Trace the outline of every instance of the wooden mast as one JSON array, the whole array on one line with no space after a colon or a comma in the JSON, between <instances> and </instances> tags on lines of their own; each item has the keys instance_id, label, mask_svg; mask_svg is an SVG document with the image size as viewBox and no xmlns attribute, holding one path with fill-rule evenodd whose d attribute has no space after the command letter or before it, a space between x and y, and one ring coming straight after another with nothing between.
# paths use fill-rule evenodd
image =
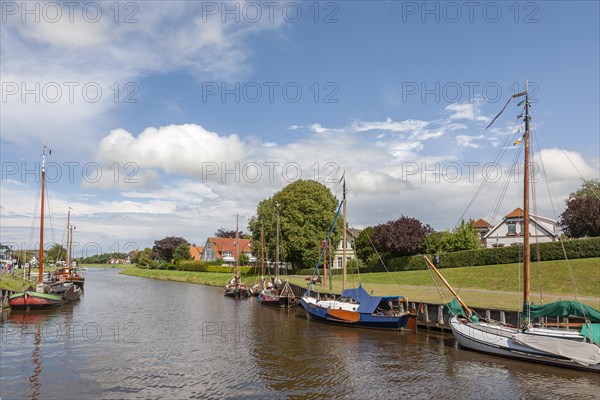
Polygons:
<instances>
[{"instance_id":1,"label":"wooden mast","mask_svg":"<svg viewBox=\"0 0 600 400\"><path fill-rule=\"evenodd\" d=\"M239 274L239 264L238 260L239 256L238 246L239 238L239 215L236 215L236 233L234 245L234 249L235 269L235 280L237 285L239 285L241 280Z\"/></svg>"},{"instance_id":2,"label":"wooden mast","mask_svg":"<svg viewBox=\"0 0 600 400\"><path fill-rule=\"evenodd\" d=\"M71 243L71 239L72 231L70 221L70 217L71 207L69 207L68 210L67 231L67 241L66 246L67 244L66 251L66 265L69 269L71 264L70 257L71 253L70 249Z\"/></svg>"},{"instance_id":3,"label":"wooden mast","mask_svg":"<svg viewBox=\"0 0 600 400\"><path fill-rule=\"evenodd\" d=\"M523 315L528 314L529 303L530 299L530 257L529 234L529 183L530 175L529 171L530 155L530 131L529 122L530 118L529 113L528 90L528 83L526 80L525 95L525 124L524 145L525 149L524 166L524 204L523 227L523 237L524 249L523 253L524 275L524 301Z\"/></svg>"},{"instance_id":4,"label":"wooden mast","mask_svg":"<svg viewBox=\"0 0 600 400\"><path fill-rule=\"evenodd\" d=\"M347 273L346 268L347 268L346 257L346 239L347 241L346 232L346 186L344 178L343 187L343 223L342 242L343 240L342 247L342 292L346 287L346 277Z\"/></svg>"},{"instance_id":5,"label":"wooden mast","mask_svg":"<svg viewBox=\"0 0 600 400\"><path fill-rule=\"evenodd\" d=\"M261 289L263 285L264 273L264 228L261 227L260 243L261 243L260 255L261 259Z\"/></svg>"},{"instance_id":6,"label":"wooden mast","mask_svg":"<svg viewBox=\"0 0 600 400\"><path fill-rule=\"evenodd\" d=\"M275 277L278 277L279 273L279 248L280 226L279 204L279 203L276 203L276 244L275 265Z\"/></svg>"},{"instance_id":7,"label":"wooden mast","mask_svg":"<svg viewBox=\"0 0 600 400\"><path fill-rule=\"evenodd\" d=\"M43 149L41 171L41 191L40 226L40 232L39 255L39 272L37 290L39 292L43 292L43 255L44 233L44 208L45 186L45 152L46 146L44 145Z\"/></svg>"}]
</instances>

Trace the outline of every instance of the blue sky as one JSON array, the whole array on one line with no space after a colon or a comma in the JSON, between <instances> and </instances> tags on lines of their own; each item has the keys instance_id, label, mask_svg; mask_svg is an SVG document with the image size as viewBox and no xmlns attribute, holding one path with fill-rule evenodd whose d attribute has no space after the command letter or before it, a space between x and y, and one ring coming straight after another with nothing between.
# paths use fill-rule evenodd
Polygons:
<instances>
[{"instance_id":1,"label":"blue sky","mask_svg":"<svg viewBox=\"0 0 600 400\"><path fill-rule=\"evenodd\" d=\"M56 241L61 241L67 207L72 206L80 252L92 248L107 251L144 247L167 235L180 236L199 244L220 227L232 228L238 212L244 221L253 215L257 203L297 177L319 179L339 196L340 186L335 184L344 170L348 179L350 224L360 228L410 214L438 229L452 228L481 176L481 169L506 142L510 145L502 168L507 168L519 146L513 146L515 117L521 110L513 103L489 131L483 130L515 90L522 90L526 78L531 82L533 122L555 199L554 210L540 185L538 213L550 217L563 211L565 197L579 186L582 178L599 178L599 152L599 4L593 1L483 2L365 2L164 2L75 2L70 16L67 4L29 2L27 13L22 2L3 2L1 12L1 141L2 173L0 241L29 244L38 187L33 175L22 172L35 167L44 141L51 149L55 177L49 186ZM492 207L503 181L489 185L465 216L493 219ZM519 206L519 185L512 185L499 210L500 216Z\"/></svg>"}]
</instances>

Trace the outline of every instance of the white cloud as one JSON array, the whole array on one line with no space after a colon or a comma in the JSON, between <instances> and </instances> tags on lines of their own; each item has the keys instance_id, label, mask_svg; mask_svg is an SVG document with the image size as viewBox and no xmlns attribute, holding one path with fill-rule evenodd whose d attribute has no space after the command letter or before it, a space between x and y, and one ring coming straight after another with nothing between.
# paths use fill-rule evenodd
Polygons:
<instances>
[{"instance_id":1,"label":"white cloud","mask_svg":"<svg viewBox=\"0 0 600 400\"><path fill-rule=\"evenodd\" d=\"M461 120L476 121L485 122L490 121L488 117L481 115L479 108L477 103L473 102L474 103L456 103L450 104L444 109L453 112L449 117L450 120Z\"/></svg>"},{"instance_id":2,"label":"white cloud","mask_svg":"<svg viewBox=\"0 0 600 400\"><path fill-rule=\"evenodd\" d=\"M393 121L389 116L385 121L357 121L353 124L353 128L358 132L366 132L374 130L381 130L399 133L403 133L414 134L423 131L429 124L429 122L418 120Z\"/></svg>"},{"instance_id":3,"label":"white cloud","mask_svg":"<svg viewBox=\"0 0 600 400\"><path fill-rule=\"evenodd\" d=\"M465 147L476 148L480 148L480 144L476 142L484 139L486 137L483 135L474 136L464 135L457 135L456 137L456 141L460 146Z\"/></svg>"}]
</instances>

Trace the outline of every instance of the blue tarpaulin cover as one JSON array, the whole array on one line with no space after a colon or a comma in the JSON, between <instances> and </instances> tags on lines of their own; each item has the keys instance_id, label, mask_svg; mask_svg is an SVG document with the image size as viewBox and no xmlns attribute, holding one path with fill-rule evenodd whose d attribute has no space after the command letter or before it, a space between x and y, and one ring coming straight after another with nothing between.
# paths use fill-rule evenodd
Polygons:
<instances>
[{"instance_id":1,"label":"blue tarpaulin cover","mask_svg":"<svg viewBox=\"0 0 600 400\"><path fill-rule=\"evenodd\" d=\"M345 289L341 295L345 297L350 297L357 301L360 304L357 310L360 313L364 313L369 314L374 312L381 301L396 300L403 296L396 296L392 297L388 296L383 297L381 296L372 296L368 294L366 290L365 291L361 283L358 288L349 289Z\"/></svg>"}]
</instances>

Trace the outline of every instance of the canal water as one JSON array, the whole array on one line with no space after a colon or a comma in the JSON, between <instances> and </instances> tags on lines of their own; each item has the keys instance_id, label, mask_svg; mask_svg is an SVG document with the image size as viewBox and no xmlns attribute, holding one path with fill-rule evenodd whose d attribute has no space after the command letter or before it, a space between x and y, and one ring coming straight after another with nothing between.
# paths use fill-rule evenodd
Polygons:
<instances>
[{"instance_id":1,"label":"canal water","mask_svg":"<svg viewBox=\"0 0 600 400\"><path fill-rule=\"evenodd\" d=\"M273 398L430 399L474 399L557 398L598 399L600 391L599 375L501 359L460 349L451 334L422 331L417 333L383 332L335 327L308 321L303 309L283 310L262 306L253 298L242 300L223 297L221 288L117 275L117 270L87 270L85 294L77 303L47 313L13 314L1 322L0 379L0 399L102 399Z\"/></svg>"}]
</instances>

